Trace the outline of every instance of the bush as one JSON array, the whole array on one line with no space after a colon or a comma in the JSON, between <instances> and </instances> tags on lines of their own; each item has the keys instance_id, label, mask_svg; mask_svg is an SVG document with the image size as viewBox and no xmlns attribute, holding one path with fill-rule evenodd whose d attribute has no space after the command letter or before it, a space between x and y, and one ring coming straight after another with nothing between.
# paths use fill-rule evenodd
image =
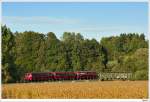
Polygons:
<instances>
[{"instance_id":1,"label":"bush","mask_svg":"<svg viewBox=\"0 0 150 102\"><path fill-rule=\"evenodd\" d=\"M148 80L148 74L147 70L138 70L140 71L136 71L135 74L135 79L138 80Z\"/></svg>"}]
</instances>

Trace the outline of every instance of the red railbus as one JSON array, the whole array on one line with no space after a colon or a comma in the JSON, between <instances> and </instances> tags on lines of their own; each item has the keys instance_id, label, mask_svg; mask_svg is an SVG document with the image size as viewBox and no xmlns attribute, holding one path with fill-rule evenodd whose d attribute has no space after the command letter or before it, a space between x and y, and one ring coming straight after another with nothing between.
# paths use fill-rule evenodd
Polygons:
<instances>
[{"instance_id":1,"label":"red railbus","mask_svg":"<svg viewBox=\"0 0 150 102\"><path fill-rule=\"evenodd\" d=\"M93 79L97 79L98 77L97 73L93 71L78 71L76 72L40 72L26 73L24 79L26 81L42 81L57 80L79 80L88 79L86 80Z\"/></svg>"},{"instance_id":2,"label":"red railbus","mask_svg":"<svg viewBox=\"0 0 150 102\"><path fill-rule=\"evenodd\" d=\"M76 77L77 80L84 79L97 79L98 77L97 73L93 71L79 71L75 72L77 76Z\"/></svg>"},{"instance_id":3,"label":"red railbus","mask_svg":"<svg viewBox=\"0 0 150 102\"><path fill-rule=\"evenodd\" d=\"M74 80L76 78L76 74L73 72L53 72L54 78L54 80Z\"/></svg>"},{"instance_id":4,"label":"red railbus","mask_svg":"<svg viewBox=\"0 0 150 102\"><path fill-rule=\"evenodd\" d=\"M45 72L35 72L33 73L28 73L26 74L24 79L27 81L45 81L49 80L49 73Z\"/></svg>"}]
</instances>

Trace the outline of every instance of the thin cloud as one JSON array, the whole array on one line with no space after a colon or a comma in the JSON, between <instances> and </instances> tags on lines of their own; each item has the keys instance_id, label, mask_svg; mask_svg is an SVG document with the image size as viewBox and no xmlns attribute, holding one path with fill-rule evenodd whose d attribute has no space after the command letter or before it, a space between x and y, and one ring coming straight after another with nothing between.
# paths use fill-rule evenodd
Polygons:
<instances>
[{"instance_id":1,"label":"thin cloud","mask_svg":"<svg viewBox=\"0 0 150 102\"><path fill-rule=\"evenodd\" d=\"M102 27L91 27L89 28L82 28L81 30L84 32L101 32L112 31L110 32L114 31L118 31L120 29L116 27L117 28L113 27L106 27L108 28Z\"/></svg>"},{"instance_id":2,"label":"thin cloud","mask_svg":"<svg viewBox=\"0 0 150 102\"><path fill-rule=\"evenodd\" d=\"M79 21L75 19L63 18L53 18L45 16L36 16L28 17L14 16L4 16L3 15L2 20L4 24L10 23L17 24L37 24L35 25L42 24L51 24L49 25L54 24L75 24L79 22Z\"/></svg>"},{"instance_id":3,"label":"thin cloud","mask_svg":"<svg viewBox=\"0 0 150 102\"><path fill-rule=\"evenodd\" d=\"M140 30L140 28L142 32L142 26L138 26L137 24L137 26L133 25L122 25L118 26L106 25L96 25L86 26L86 25L79 28L81 29L77 29L83 32L89 32L93 33L93 32L97 33L112 32L123 32L121 33L126 32L134 32L132 31L136 32L140 32L137 30Z\"/></svg>"}]
</instances>

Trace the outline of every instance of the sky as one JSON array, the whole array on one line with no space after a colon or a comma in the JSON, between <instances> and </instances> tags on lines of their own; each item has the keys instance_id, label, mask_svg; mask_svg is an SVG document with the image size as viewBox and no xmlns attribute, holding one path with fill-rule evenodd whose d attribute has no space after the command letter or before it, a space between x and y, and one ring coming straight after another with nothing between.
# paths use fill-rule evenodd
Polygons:
<instances>
[{"instance_id":1,"label":"sky","mask_svg":"<svg viewBox=\"0 0 150 102\"><path fill-rule=\"evenodd\" d=\"M85 38L90 39L95 38L98 42L103 37L115 36L120 34L121 33L144 33L147 38L148 34L148 3L144 2L123 2L119 3L115 2L110 2L104 3L106 2L80 3L64 3L66 2L61 3L43 2L44 3L38 2L3 2L2 5L2 24L6 24L13 32L17 31L22 32L27 30L27 31L31 30L37 32L43 33L45 34L49 32L54 32L59 39L62 37L63 32L72 32L81 33L84 37Z\"/></svg>"}]
</instances>

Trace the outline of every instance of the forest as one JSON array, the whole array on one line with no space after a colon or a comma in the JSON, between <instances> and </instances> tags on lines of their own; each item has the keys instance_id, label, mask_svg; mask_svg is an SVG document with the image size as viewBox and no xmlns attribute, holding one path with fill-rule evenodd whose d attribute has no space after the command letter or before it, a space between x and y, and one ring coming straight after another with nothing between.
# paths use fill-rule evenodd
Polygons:
<instances>
[{"instance_id":1,"label":"forest","mask_svg":"<svg viewBox=\"0 0 150 102\"><path fill-rule=\"evenodd\" d=\"M61 38L59 40L56 36L55 33L51 32L44 34L37 32L32 31L18 32L13 32L5 25L1 25L2 41L2 83L7 83L18 82L23 79L25 73L30 72L37 72L60 71L82 71L111 72L131 72L135 75L134 80L148 80L148 39L146 39L144 34L134 33L121 33L120 35L116 36L104 37L98 41L95 39L85 39L80 33L70 32L64 32Z\"/></svg>"}]
</instances>

